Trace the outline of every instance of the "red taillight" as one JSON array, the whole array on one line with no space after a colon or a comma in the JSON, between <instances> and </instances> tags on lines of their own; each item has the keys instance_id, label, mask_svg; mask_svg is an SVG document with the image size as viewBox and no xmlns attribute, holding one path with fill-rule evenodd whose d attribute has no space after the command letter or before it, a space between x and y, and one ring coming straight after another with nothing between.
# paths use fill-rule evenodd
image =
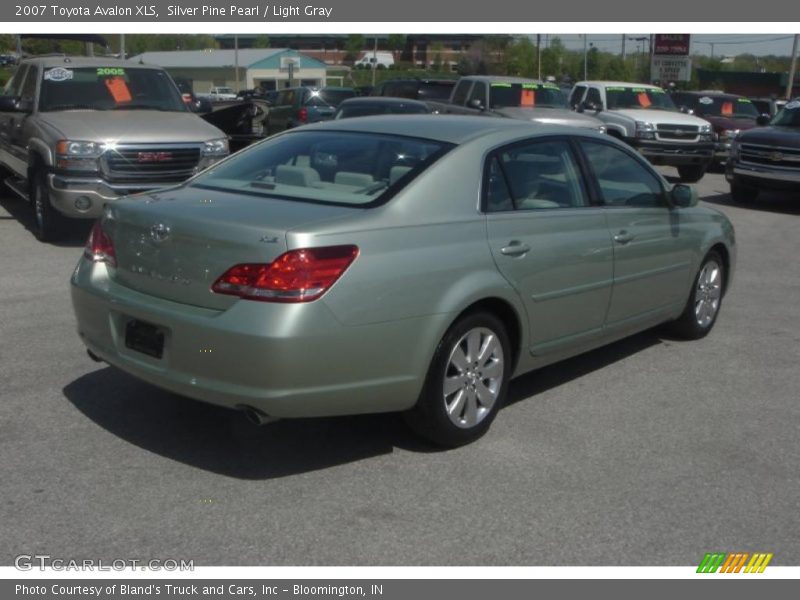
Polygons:
<instances>
[{"instance_id":1,"label":"red taillight","mask_svg":"<svg viewBox=\"0 0 800 600\"><path fill-rule=\"evenodd\" d=\"M292 250L283 254L268 264L239 264L231 268L218 279L211 288L213 292L232 295L247 299L272 302L295 303L312 301L320 297L337 281L358 255L358 247L353 245L338 246Z\"/></svg>"},{"instance_id":2,"label":"red taillight","mask_svg":"<svg viewBox=\"0 0 800 600\"><path fill-rule=\"evenodd\" d=\"M113 243L110 237L102 228L99 218L95 223L91 231L84 250L84 257L93 262L104 262L112 266L116 266L116 258Z\"/></svg>"},{"instance_id":3,"label":"red taillight","mask_svg":"<svg viewBox=\"0 0 800 600\"><path fill-rule=\"evenodd\" d=\"M300 108L298 111L297 117L300 122L306 123L308 120L308 112L306 108Z\"/></svg>"}]
</instances>

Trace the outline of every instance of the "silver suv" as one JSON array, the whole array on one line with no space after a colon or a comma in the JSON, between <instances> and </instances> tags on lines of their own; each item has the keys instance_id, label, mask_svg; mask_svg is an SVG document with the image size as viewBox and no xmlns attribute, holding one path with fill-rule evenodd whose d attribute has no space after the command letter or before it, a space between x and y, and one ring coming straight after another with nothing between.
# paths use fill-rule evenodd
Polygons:
<instances>
[{"instance_id":1,"label":"silver suv","mask_svg":"<svg viewBox=\"0 0 800 600\"><path fill-rule=\"evenodd\" d=\"M6 181L8 187L33 204L35 211L35 233L41 241L54 240L66 228L67 218L94 218L100 215L105 204L121 196L150 190L181 182L229 154L228 140L221 131L190 112L171 78L162 68L130 62L58 55L23 59L0 97L0 165L12 174Z\"/></svg>"}]
</instances>

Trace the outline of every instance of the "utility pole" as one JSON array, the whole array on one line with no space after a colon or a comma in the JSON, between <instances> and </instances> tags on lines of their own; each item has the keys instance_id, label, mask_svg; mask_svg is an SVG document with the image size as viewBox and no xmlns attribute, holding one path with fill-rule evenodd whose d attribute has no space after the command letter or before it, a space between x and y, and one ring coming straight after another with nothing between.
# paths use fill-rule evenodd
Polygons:
<instances>
[{"instance_id":1,"label":"utility pole","mask_svg":"<svg viewBox=\"0 0 800 600\"><path fill-rule=\"evenodd\" d=\"M125 34L123 33L121 34L120 35L120 58L121 60L125 60L126 56L125 51Z\"/></svg>"},{"instance_id":2,"label":"utility pole","mask_svg":"<svg viewBox=\"0 0 800 600\"><path fill-rule=\"evenodd\" d=\"M372 83L373 88L376 83L377 56L378 39L377 34L374 38L373 54L372 69L372 77L371 79Z\"/></svg>"},{"instance_id":3,"label":"utility pole","mask_svg":"<svg viewBox=\"0 0 800 600\"><path fill-rule=\"evenodd\" d=\"M587 48L588 38L587 34L583 34L584 42L583 48L584 62L584 80L587 81L588 79L588 50Z\"/></svg>"},{"instance_id":4,"label":"utility pole","mask_svg":"<svg viewBox=\"0 0 800 600\"><path fill-rule=\"evenodd\" d=\"M239 52L238 35L234 33L234 47L235 69L235 90L237 94L240 90L240 86L239 63Z\"/></svg>"},{"instance_id":5,"label":"utility pole","mask_svg":"<svg viewBox=\"0 0 800 600\"><path fill-rule=\"evenodd\" d=\"M541 34L537 34L537 38L536 47L537 51L538 73L538 78L541 82L542 79L541 62Z\"/></svg>"},{"instance_id":6,"label":"utility pole","mask_svg":"<svg viewBox=\"0 0 800 600\"><path fill-rule=\"evenodd\" d=\"M626 58L626 35L622 33L621 46L621 57L623 62L623 64Z\"/></svg>"},{"instance_id":7,"label":"utility pole","mask_svg":"<svg viewBox=\"0 0 800 600\"><path fill-rule=\"evenodd\" d=\"M786 91L786 98L791 101L793 90L794 82L797 66L797 60L798 46L800 43L800 34L795 34L793 43L792 54L792 58L790 71Z\"/></svg>"}]
</instances>

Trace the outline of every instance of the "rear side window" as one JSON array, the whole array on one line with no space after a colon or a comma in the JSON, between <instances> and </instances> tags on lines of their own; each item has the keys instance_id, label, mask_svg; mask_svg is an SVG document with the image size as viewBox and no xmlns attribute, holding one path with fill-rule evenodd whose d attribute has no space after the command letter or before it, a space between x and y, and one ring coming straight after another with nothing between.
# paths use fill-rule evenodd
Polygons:
<instances>
[{"instance_id":1,"label":"rear side window","mask_svg":"<svg viewBox=\"0 0 800 600\"><path fill-rule=\"evenodd\" d=\"M562 140L543 140L527 144L519 144L496 153L492 158L487 174L488 180L486 188L488 212L507 210L539 210L582 207L589 205L579 168L569 144Z\"/></svg>"},{"instance_id":2,"label":"rear side window","mask_svg":"<svg viewBox=\"0 0 800 600\"><path fill-rule=\"evenodd\" d=\"M410 137L340 131L322 131L310 132L299 131L276 137L248 148L216 167L210 169L192 180L191 186L289 200L361 207L375 206L385 201L452 147L446 143Z\"/></svg>"},{"instance_id":3,"label":"rear side window","mask_svg":"<svg viewBox=\"0 0 800 600\"><path fill-rule=\"evenodd\" d=\"M609 206L636 207L655 207L664 205L663 188L657 177L644 165L626 152L609 144L581 140L580 144L596 178L604 203Z\"/></svg>"}]
</instances>

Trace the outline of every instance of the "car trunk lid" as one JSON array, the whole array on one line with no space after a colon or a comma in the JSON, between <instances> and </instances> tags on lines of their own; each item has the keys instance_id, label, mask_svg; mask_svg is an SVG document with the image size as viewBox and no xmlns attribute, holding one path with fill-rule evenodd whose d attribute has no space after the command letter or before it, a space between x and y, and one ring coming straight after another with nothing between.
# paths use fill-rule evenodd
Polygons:
<instances>
[{"instance_id":1,"label":"car trunk lid","mask_svg":"<svg viewBox=\"0 0 800 600\"><path fill-rule=\"evenodd\" d=\"M104 228L112 238L118 267L112 270L111 277L116 283L152 296L191 305L223 310L236 301L234 297L212 293L211 285L232 266L242 263L269 263L287 250L286 233L293 228L313 222L341 217L352 209L276 199L259 196L205 190L195 187L184 187L152 194L131 197L114 203L110 206Z\"/></svg>"}]
</instances>

